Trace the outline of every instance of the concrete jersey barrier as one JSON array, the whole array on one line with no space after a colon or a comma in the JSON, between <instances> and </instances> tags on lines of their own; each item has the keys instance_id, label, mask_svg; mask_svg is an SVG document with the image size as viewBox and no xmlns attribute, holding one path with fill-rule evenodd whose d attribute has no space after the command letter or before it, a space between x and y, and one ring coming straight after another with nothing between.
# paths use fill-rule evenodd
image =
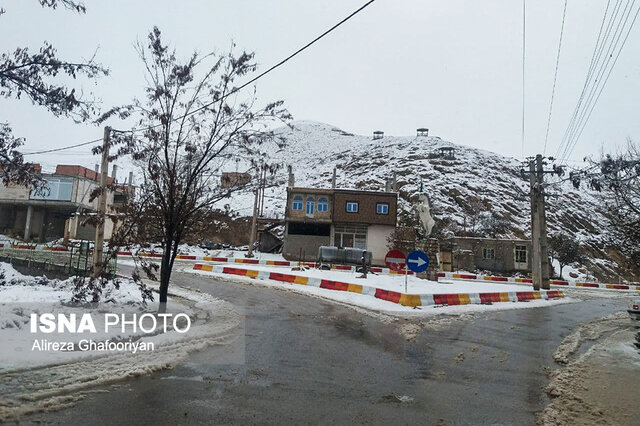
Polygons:
<instances>
[{"instance_id":1,"label":"concrete jersey barrier","mask_svg":"<svg viewBox=\"0 0 640 426\"><path fill-rule=\"evenodd\" d=\"M509 292L462 293L450 294L406 294L364 285L336 281L270 271L263 271L217 265L200 264L196 263L192 269L221 274L229 274L263 280L268 280L301 285L307 285L330 290L351 292L368 296L410 307L440 305L451 305L484 304L503 302L521 302L533 300L563 298L564 294L561 290Z\"/></svg>"}]
</instances>

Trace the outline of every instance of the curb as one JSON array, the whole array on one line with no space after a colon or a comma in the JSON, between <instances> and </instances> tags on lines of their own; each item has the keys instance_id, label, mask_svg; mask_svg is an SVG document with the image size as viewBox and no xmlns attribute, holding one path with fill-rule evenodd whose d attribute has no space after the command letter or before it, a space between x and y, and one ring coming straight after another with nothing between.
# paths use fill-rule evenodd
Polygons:
<instances>
[{"instance_id":1,"label":"curb","mask_svg":"<svg viewBox=\"0 0 640 426\"><path fill-rule=\"evenodd\" d=\"M192 269L221 274L226 274L249 277L254 279L267 280L303 285L307 285L330 290L351 292L368 296L410 307L441 305L452 305L483 304L503 302L520 302L541 299L547 300L565 297L561 290L510 292L473 293L445 294L408 294L362 285L276 272L254 270L217 265L209 265L196 263Z\"/></svg>"},{"instance_id":2,"label":"curb","mask_svg":"<svg viewBox=\"0 0 640 426\"><path fill-rule=\"evenodd\" d=\"M175 259L227 263L234 263L256 265L279 266L305 266L315 268L317 263L309 262L302 262L258 259L219 257L183 255L177 255ZM395 271L388 268L376 267L371 267L369 271L376 273L382 273L394 275L404 275L405 271ZM357 266L347 265L335 264L330 266L332 270L338 270L355 272ZM136 255L143 257L162 257L162 254L152 253L139 253ZM130 252L119 252L118 255L134 255ZM407 271L407 275L413 275L413 271Z\"/></svg>"},{"instance_id":3,"label":"curb","mask_svg":"<svg viewBox=\"0 0 640 426\"><path fill-rule=\"evenodd\" d=\"M175 260L185 260L226 263L231 264L243 264L290 267L293 266L305 266L315 268L317 263L309 262L283 261L277 260L252 259L248 258L219 257L207 256L184 255L177 255ZM49 251L68 252L69 248L61 246L53 246L37 247L33 245L20 244L18 245L8 245L7 248L38 251ZM150 258L160 258L164 255L160 253L154 253L140 252L136 253L129 251L122 251L117 253L120 256L136 256ZM370 271L374 273L394 275L405 275L405 271L395 271L388 268L376 267L370 267ZM333 264L330 269L335 270L356 272L356 266L351 265ZM413 271L407 271L406 275L413 275ZM0 243L0 248L4 246ZM92 248L89 253L93 252Z\"/></svg>"},{"instance_id":4,"label":"curb","mask_svg":"<svg viewBox=\"0 0 640 426\"><path fill-rule=\"evenodd\" d=\"M436 275L440 278L446 278L470 281L488 282L502 284L528 284L532 283L532 279L514 277L490 276L471 274L464 274L448 272L440 272ZM640 285L630 284L618 284L596 283L556 280L550 280L550 284L556 287L569 287L590 288L594 288L614 290L636 290L640 291Z\"/></svg>"}]
</instances>

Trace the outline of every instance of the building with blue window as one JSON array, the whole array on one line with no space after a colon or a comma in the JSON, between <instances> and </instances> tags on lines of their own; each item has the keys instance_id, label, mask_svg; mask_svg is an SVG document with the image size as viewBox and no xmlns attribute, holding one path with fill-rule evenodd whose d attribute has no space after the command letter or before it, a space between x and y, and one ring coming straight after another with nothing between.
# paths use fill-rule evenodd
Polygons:
<instances>
[{"instance_id":1,"label":"building with blue window","mask_svg":"<svg viewBox=\"0 0 640 426\"><path fill-rule=\"evenodd\" d=\"M351 247L365 249L372 252L374 264L383 264L387 250L388 238L395 230L397 218L397 192L369 191L346 189L328 189L288 187L287 192L287 202L285 214L285 228L283 246L283 255L286 259L311 261L316 260L319 246Z\"/></svg>"},{"instance_id":2,"label":"building with blue window","mask_svg":"<svg viewBox=\"0 0 640 426\"><path fill-rule=\"evenodd\" d=\"M93 239L95 235L95 227L85 223L86 217L97 211L98 199L90 200L91 194L99 185L99 173L81 166L71 165L57 165L55 173L41 173L41 177L46 181L47 186L46 190L36 191L24 186L13 185L7 186L0 184L0 234L10 235L22 237L26 241L38 241L43 242L65 237L76 239ZM123 196L134 190L131 186L121 186L115 191L107 191L107 213L112 212L117 204L123 200ZM109 239L113 229L113 221L107 220L105 224L105 238ZM109 183L113 183L114 177L109 177ZM38 165L35 172L41 172Z\"/></svg>"}]
</instances>

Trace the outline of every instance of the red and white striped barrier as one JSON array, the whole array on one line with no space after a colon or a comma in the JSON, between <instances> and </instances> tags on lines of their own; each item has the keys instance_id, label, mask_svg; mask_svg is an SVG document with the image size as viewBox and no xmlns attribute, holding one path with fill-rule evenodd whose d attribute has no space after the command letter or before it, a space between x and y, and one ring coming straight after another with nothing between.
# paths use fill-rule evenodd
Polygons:
<instances>
[{"instance_id":1,"label":"red and white striped barrier","mask_svg":"<svg viewBox=\"0 0 640 426\"><path fill-rule=\"evenodd\" d=\"M511 284L531 284L532 280L528 278L492 276L462 273L444 272L438 272L438 278L444 278L471 281ZM640 290L640 285L632 284L618 284L596 283L556 280L550 280L551 286L566 287L591 288L614 290L636 291Z\"/></svg>"},{"instance_id":2,"label":"red and white striped barrier","mask_svg":"<svg viewBox=\"0 0 640 426\"><path fill-rule=\"evenodd\" d=\"M228 274L258 279L312 286L329 290L352 292L411 307L421 306L448 305L485 304L503 302L519 302L542 299L546 300L565 297L561 290L510 292L473 293L445 294L407 294L363 285L283 273L267 271L252 270L219 265L200 264L196 263L193 270L206 271L219 274Z\"/></svg>"},{"instance_id":3,"label":"red and white striped barrier","mask_svg":"<svg viewBox=\"0 0 640 426\"><path fill-rule=\"evenodd\" d=\"M186 255L177 255L175 259L182 260L187 260L226 263L274 266L292 267L293 266L305 266L313 268L317 267L317 264L312 262L301 262L281 260L272 260L244 258L202 256ZM404 275L405 271L395 271L388 268L375 267L371 267L370 271L374 273L379 273L397 275ZM155 253L139 253L135 254L131 252L119 252L118 255L129 256L136 255L142 257L160 258L163 254ZM357 267L352 265L342 265L336 264L331 266L332 270L350 271L355 272ZM412 275L413 271L407 271L407 275Z\"/></svg>"},{"instance_id":4,"label":"red and white striped barrier","mask_svg":"<svg viewBox=\"0 0 640 426\"><path fill-rule=\"evenodd\" d=\"M274 260L243 258L187 255L178 254L175 260L181 260L211 262L241 264L276 266L288 267L297 266L306 266L312 268L317 267L317 264L312 262L301 262L281 260ZM12 245L9 247L14 249L33 250L57 251L66 252L70 250L67 247L61 246L39 246L33 245L22 244L18 245ZM118 256L135 256L156 259L162 258L163 253L147 252L118 251ZM374 273L396 275L404 275L406 271L395 271L388 268L376 267L371 267L370 271ZM332 270L348 271L355 272L357 267L352 265L330 264ZM413 271L407 271L407 275L413 275ZM93 249L88 252L92 253Z\"/></svg>"}]
</instances>

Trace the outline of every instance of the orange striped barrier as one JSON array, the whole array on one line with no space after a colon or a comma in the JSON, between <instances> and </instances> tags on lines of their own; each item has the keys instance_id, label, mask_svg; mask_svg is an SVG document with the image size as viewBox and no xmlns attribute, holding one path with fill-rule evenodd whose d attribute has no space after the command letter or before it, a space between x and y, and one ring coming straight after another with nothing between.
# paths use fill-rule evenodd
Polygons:
<instances>
[{"instance_id":1,"label":"orange striped barrier","mask_svg":"<svg viewBox=\"0 0 640 426\"><path fill-rule=\"evenodd\" d=\"M465 293L441 294L406 294L385 289L376 288L363 285L270 271L263 271L203 264L195 264L192 269L196 270L262 279L301 285L310 285L328 290L352 292L410 307L437 305L452 305L485 304L505 302L521 302L530 300L563 298L564 294L560 290L513 292Z\"/></svg>"},{"instance_id":2,"label":"orange striped barrier","mask_svg":"<svg viewBox=\"0 0 640 426\"><path fill-rule=\"evenodd\" d=\"M492 282L510 284L532 284L532 280L528 278L513 277L491 276L445 272L439 272L437 275L439 279L442 278L456 279L468 281ZM563 286L583 288L594 288L614 290L623 290L640 291L640 285L632 284L617 284L595 283L579 282L559 280L550 280L550 284L554 286Z\"/></svg>"}]
</instances>

